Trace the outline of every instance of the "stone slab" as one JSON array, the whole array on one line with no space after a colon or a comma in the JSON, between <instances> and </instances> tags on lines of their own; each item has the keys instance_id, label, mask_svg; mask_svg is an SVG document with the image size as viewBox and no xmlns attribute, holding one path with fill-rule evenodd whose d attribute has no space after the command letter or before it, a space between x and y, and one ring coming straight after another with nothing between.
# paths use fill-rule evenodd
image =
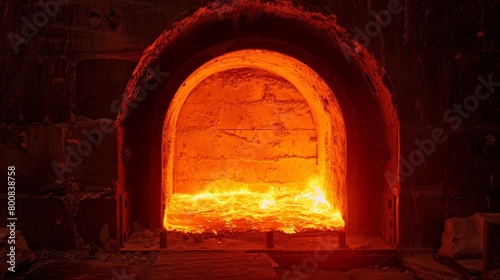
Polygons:
<instances>
[{"instance_id":1,"label":"stone slab","mask_svg":"<svg viewBox=\"0 0 500 280\"><path fill-rule=\"evenodd\" d=\"M271 259L265 254L249 254L242 252L219 252L188 251L184 252L168 252L158 256L155 265L155 270L151 278L152 280L157 279L184 280L198 279L211 280L227 280L231 279L238 280L252 279L269 280L276 280L278 279L274 270Z\"/></svg>"}]
</instances>

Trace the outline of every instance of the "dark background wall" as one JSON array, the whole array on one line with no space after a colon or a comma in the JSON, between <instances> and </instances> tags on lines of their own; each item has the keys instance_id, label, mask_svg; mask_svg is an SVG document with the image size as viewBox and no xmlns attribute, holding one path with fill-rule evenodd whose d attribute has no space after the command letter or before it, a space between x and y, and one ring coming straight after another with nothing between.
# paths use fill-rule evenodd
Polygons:
<instances>
[{"instance_id":1,"label":"dark background wall","mask_svg":"<svg viewBox=\"0 0 500 280\"><path fill-rule=\"evenodd\" d=\"M103 119L115 120L116 112L111 106L121 95L131 74L143 51L174 21L190 14L203 3L189 0L149 1L60 1L57 13L48 17L48 22L28 31L29 39L13 48L12 34L23 35L24 18L33 23L33 16L42 12L37 1L5 1L0 4L0 128L0 168L5 171L8 165L16 165L18 227L28 239L30 247L62 249L74 247L76 238L81 237L86 243L99 241L99 233L108 223L113 236L115 221L116 146L114 131L102 134L102 143L91 148L100 151L84 157L73 169L67 146L75 150L91 140L81 132L96 129ZM476 212L498 210L498 199L494 192L500 188L500 153L496 139L500 134L500 88L462 119L463 123L455 129L443 116L447 109L464 102L480 83L477 77L493 75L493 81L500 81L500 55L497 29L500 24L500 0L442 0L400 0L406 10L392 16L392 21L378 35L369 37L366 46L381 61L393 83L401 126L401 156L409 161L413 150L418 148L414 141L430 138L435 128L444 128L448 139L439 145L402 181L400 207L402 245L414 247L431 247L439 236L445 218L472 214ZM340 24L355 31L362 29L375 19L369 12L387 9L388 0L347 0L331 1L312 0L298 3L325 13L328 9L336 15ZM52 166L64 164L74 170L58 177ZM1 204L6 205L6 188L1 188ZM1 211L0 219L7 214ZM99 135L92 135L97 142Z\"/></svg>"}]
</instances>

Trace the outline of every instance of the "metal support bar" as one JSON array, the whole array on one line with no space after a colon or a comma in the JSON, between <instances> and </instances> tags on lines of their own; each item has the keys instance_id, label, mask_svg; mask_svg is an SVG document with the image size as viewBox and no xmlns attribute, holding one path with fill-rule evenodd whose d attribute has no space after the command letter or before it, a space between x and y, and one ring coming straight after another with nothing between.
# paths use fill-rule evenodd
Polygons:
<instances>
[{"instance_id":1,"label":"metal support bar","mask_svg":"<svg viewBox=\"0 0 500 280\"><path fill-rule=\"evenodd\" d=\"M346 239L346 232L342 230L338 232L339 246L339 248L347 248Z\"/></svg>"},{"instance_id":2,"label":"metal support bar","mask_svg":"<svg viewBox=\"0 0 500 280\"><path fill-rule=\"evenodd\" d=\"M167 231L164 231L160 232L160 249L168 248L167 247Z\"/></svg>"},{"instance_id":3,"label":"metal support bar","mask_svg":"<svg viewBox=\"0 0 500 280\"><path fill-rule=\"evenodd\" d=\"M266 247L269 248L274 248L274 232L272 231L266 233Z\"/></svg>"}]
</instances>

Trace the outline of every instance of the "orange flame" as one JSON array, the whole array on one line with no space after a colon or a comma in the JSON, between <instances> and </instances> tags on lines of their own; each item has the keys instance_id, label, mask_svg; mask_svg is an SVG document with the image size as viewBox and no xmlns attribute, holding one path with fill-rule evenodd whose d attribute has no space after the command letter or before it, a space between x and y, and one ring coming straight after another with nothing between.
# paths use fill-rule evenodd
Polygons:
<instances>
[{"instance_id":1,"label":"orange flame","mask_svg":"<svg viewBox=\"0 0 500 280\"><path fill-rule=\"evenodd\" d=\"M232 190L226 190L210 186L203 193L195 194L184 194L176 193L172 197L164 218L164 227L169 231L192 232L207 232L242 231L281 231L285 233L294 233L309 230L335 230L344 228L345 224L339 211L329 203L325 196L323 188L318 179L312 179L304 189L300 190L295 188L277 187L270 186L267 192L250 191L246 186L233 186Z\"/></svg>"}]
</instances>

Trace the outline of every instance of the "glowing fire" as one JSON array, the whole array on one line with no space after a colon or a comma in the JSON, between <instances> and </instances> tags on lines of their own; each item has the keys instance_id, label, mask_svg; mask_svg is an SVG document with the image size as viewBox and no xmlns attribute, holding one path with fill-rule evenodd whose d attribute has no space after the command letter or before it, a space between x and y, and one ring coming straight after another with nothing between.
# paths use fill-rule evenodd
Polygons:
<instances>
[{"instance_id":1,"label":"glowing fire","mask_svg":"<svg viewBox=\"0 0 500 280\"><path fill-rule=\"evenodd\" d=\"M334 230L344 228L344 223L341 213L330 204L326 198L322 186L317 179L310 181L306 187L301 190L295 188L271 187L265 192L250 191L246 186L233 186L232 190L222 190L209 187L207 191L197 194L174 194L169 204L164 220L164 225L167 230L186 232L204 232L247 231L251 230L260 231L282 231L286 233L294 233L307 230Z\"/></svg>"}]
</instances>

